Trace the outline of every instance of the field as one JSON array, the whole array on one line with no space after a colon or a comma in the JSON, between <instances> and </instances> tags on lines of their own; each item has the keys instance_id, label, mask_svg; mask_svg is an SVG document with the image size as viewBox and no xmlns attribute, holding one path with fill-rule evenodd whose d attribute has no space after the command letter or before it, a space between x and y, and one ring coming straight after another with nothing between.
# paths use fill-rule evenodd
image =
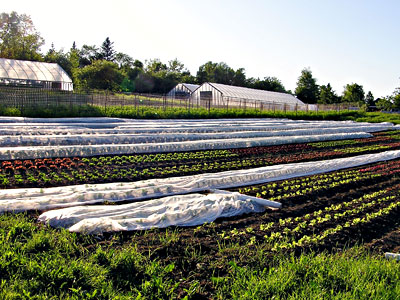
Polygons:
<instances>
[{"instance_id":1,"label":"field","mask_svg":"<svg viewBox=\"0 0 400 300\"><path fill-rule=\"evenodd\" d=\"M0 123L0 288L0 299L179 299L398 299L400 295L400 267L397 261L384 259L384 252L400 252L400 133L398 127L385 123L378 124L325 121L294 121L282 119L161 120L157 121L111 119L29 119L3 118ZM269 206L279 204L279 209Z\"/></svg>"}]
</instances>

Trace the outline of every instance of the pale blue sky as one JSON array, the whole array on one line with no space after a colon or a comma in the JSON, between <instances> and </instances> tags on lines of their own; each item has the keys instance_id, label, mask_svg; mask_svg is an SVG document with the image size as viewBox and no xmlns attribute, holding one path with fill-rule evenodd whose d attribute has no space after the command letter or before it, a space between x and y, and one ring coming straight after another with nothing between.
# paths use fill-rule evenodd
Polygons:
<instances>
[{"instance_id":1,"label":"pale blue sky","mask_svg":"<svg viewBox=\"0 0 400 300\"><path fill-rule=\"evenodd\" d=\"M53 42L56 48L69 49L75 40L79 48L84 44L100 45L108 35L116 49L142 61L156 57L166 62L177 57L195 75L200 65L210 60L214 62L225 62L233 68L245 67L247 77L277 76L286 88L294 90L301 71L304 67L310 67L318 84L331 84L338 94L342 93L345 84L355 82L364 86L366 92L371 90L375 97L390 95L400 84L400 4L399 0L280 0L249 0L245 1L211 0L196 1L186 0L163 0L65 1L49 1L13 0L2 4L2 12L16 11L30 15L36 27L46 41L43 51Z\"/></svg>"}]
</instances>

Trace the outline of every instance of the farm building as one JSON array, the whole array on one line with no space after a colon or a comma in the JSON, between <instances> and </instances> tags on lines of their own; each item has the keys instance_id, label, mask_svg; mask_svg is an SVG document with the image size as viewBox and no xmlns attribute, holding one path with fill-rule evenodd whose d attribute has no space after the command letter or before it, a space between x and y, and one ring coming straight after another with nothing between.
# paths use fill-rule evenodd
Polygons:
<instances>
[{"instance_id":1,"label":"farm building","mask_svg":"<svg viewBox=\"0 0 400 300\"><path fill-rule=\"evenodd\" d=\"M56 63L50 63L29 61L0 58L0 84L9 86L30 87L71 91L73 90L73 84L71 79L65 71Z\"/></svg>"},{"instance_id":2,"label":"farm building","mask_svg":"<svg viewBox=\"0 0 400 300\"><path fill-rule=\"evenodd\" d=\"M179 84L175 86L172 90L167 93L167 97L170 98L178 98L182 99L189 98L192 94L199 86L200 85L184 83L179 83Z\"/></svg>"},{"instance_id":3,"label":"farm building","mask_svg":"<svg viewBox=\"0 0 400 300\"><path fill-rule=\"evenodd\" d=\"M192 100L194 105L202 106L223 107L231 107L266 108L291 110L296 109L304 109L305 104L294 96L290 94L267 91L215 83L205 83L192 93Z\"/></svg>"}]
</instances>

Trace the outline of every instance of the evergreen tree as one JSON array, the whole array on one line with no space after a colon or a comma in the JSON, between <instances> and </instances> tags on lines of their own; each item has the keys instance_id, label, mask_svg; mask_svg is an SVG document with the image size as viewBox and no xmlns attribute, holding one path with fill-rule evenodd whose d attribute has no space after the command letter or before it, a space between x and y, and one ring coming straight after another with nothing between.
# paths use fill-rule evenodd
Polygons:
<instances>
[{"instance_id":1,"label":"evergreen tree","mask_svg":"<svg viewBox=\"0 0 400 300\"><path fill-rule=\"evenodd\" d=\"M103 43L101 47L100 56L100 58L109 61L114 61L115 59L115 54L116 54L114 49L113 46L114 43L110 41L109 37L107 37Z\"/></svg>"},{"instance_id":2,"label":"evergreen tree","mask_svg":"<svg viewBox=\"0 0 400 300\"><path fill-rule=\"evenodd\" d=\"M366 96L365 99L365 103L366 101L367 106L375 106L375 100L373 95L371 91L369 91Z\"/></svg>"},{"instance_id":3,"label":"evergreen tree","mask_svg":"<svg viewBox=\"0 0 400 300\"><path fill-rule=\"evenodd\" d=\"M339 98L335 93L330 84L329 82L327 85L321 85L320 88L320 93L318 103L323 104L331 104L339 102Z\"/></svg>"}]
</instances>

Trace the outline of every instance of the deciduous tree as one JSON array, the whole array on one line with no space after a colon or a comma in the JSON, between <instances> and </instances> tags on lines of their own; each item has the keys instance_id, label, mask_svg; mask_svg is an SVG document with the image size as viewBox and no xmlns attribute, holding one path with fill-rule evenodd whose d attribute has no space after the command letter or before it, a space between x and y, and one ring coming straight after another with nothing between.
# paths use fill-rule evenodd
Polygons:
<instances>
[{"instance_id":1,"label":"deciduous tree","mask_svg":"<svg viewBox=\"0 0 400 300\"><path fill-rule=\"evenodd\" d=\"M345 87L343 94L342 101L345 102L357 103L361 105L366 103L365 102L365 94L363 88L363 86L356 83L351 83L353 84L347 84Z\"/></svg>"},{"instance_id":2,"label":"deciduous tree","mask_svg":"<svg viewBox=\"0 0 400 300\"><path fill-rule=\"evenodd\" d=\"M311 70L307 68L306 68L301 71L301 74L297 82L297 86L295 90L295 93L298 98L305 103L312 104L314 104L318 102L320 91L315 78L313 78Z\"/></svg>"},{"instance_id":3,"label":"deciduous tree","mask_svg":"<svg viewBox=\"0 0 400 300\"><path fill-rule=\"evenodd\" d=\"M286 92L285 88L279 79L275 77L266 77L262 80L258 79L252 80L251 79L248 87L258 89L269 91L286 93L284 92Z\"/></svg>"},{"instance_id":4,"label":"deciduous tree","mask_svg":"<svg viewBox=\"0 0 400 300\"><path fill-rule=\"evenodd\" d=\"M118 65L112 62L104 60L96 60L90 65L84 67L78 70L77 76L82 88L97 89L109 90L114 91L119 91L122 83L125 77L123 73L119 70Z\"/></svg>"},{"instance_id":5,"label":"deciduous tree","mask_svg":"<svg viewBox=\"0 0 400 300\"><path fill-rule=\"evenodd\" d=\"M31 19L31 17L25 14L19 14L14 11L9 14L5 13L0 14L0 57L5 58L27 60L41 60L40 47L44 44L44 40L37 31Z\"/></svg>"}]
</instances>

